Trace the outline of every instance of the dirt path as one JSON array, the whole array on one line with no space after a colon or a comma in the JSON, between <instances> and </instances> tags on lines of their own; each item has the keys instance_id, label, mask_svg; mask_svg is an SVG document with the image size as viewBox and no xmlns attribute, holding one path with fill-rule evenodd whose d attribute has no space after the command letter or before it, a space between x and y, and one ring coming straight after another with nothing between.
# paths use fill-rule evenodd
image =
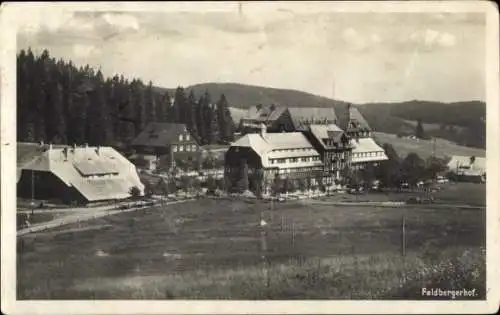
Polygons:
<instances>
[{"instance_id":1,"label":"dirt path","mask_svg":"<svg viewBox=\"0 0 500 315\"><path fill-rule=\"evenodd\" d=\"M333 205L331 206L367 206L374 207L372 206L381 207L415 207L438 208L458 209L462 209L479 210L487 208L483 206L457 205L459 204L443 204L439 203L427 204L407 204L406 202L394 201L370 201L354 202L356 201L348 202L332 201L310 200L302 200L303 203L308 204Z\"/></svg>"},{"instance_id":2,"label":"dirt path","mask_svg":"<svg viewBox=\"0 0 500 315\"><path fill-rule=\"evenodd\" d=\"M140 207L128 209L113 209L117 206L105 206L107 207L95 208L83 208L80 212L75 213L74 209L70 209L73 211L66 211L72 213L65 216L59 217L53 220L41 223L31 225L30 227L22 229L17 232L17 236L22 236L31 233L38 232L58 227L64 225L81 222L106 216L115 214L136 211L142 209L147 209L144 207ZM164 206L187 202L195 199L186 199L188 200L183 200L168 202L161 204Z\"/></svg>"}]
</instances>

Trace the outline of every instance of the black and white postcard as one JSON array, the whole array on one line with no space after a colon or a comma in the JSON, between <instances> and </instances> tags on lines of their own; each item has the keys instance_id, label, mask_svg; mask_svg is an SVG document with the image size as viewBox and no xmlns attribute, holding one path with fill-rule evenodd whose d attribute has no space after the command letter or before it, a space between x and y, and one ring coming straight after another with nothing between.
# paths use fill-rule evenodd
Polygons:
<instances>
[{"instance_id":1,"label":"black and white postcard","mask_svg":"<svg viewBox=\"0 0 500 315\"><path fill-rule=\"evenodd\" d=\"M4 3L1 8L1 93L2 311L8 314L186 314L462 313L493 313L499 308L499 150L499 8L491 1L223 2L85 2Z\"/></svg>"}]
</instances>

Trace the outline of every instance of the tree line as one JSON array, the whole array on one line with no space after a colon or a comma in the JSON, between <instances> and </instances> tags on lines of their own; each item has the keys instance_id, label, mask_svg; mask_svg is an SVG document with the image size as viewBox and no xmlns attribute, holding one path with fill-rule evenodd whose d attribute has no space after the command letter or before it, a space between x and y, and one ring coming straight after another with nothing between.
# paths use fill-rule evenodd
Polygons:
<instances>
[{"instance_id":1,"label":"tree line","mask_svg":"<svg viewBox=\"0 0 500 315\"><path fill-rule=\"evenodd\" d=\"M447 163L449 162L449 158L441 158L433 156L423 160L417 153L412 152L403 158L399 156L394 148L391 144L385 143L382 146L389 159L382 162L377 165L369 164L361 170L356 170L347 166L341 171L341 175L334 184L346 186L350 188L364 187L366 189L371 188L373 182L376 180L380 181L379 188L401 188L401 183L407 183L410 188L417 187L418 182L430 179L435 179L437 176L446 172L448 177L452 176L448 171ZM278 195L282 193L299 191L314 190L318 190L324 192L328 190L323 181L324 174L317 173L307 177L294 180L286 177L281 177L278 173L270 182L270 191L272 195ZM262 169L256 169L249 173L247 161L243 161L240 170L234 173L228 181L230 192L244 192L249 190L254 192L258 198L262 195L264 187Z\"/></svg>"},{"instance_id":2,"label":"tree line","mask_svg":"<svg viewBox=\"0 0 500 315\"><path fill-rule=\"evenodd\" d=\"M382 146L389 160L381 162L378 166L369 165L361 171L346 170L344 178L346 177L347 185L354 186L364 185L369 187L374 180L380 180L380 187L391 188L400 188L402 183L406 183L411 187L416 187L419 181L431 179L435 179L437 175L447 172L447 164L450 158L442 158L431 156L426 159L421 158L417 153L411 152L403 158L399 156L394 148L391 144L385 143Z\"/></svg>"},{"instance_id":3,"label":"tree line","mask_svg":"<svg viewBox=\"0 0 500 315\"><path fill-rule=\"evenodd\" d=\"M104 78L100 69L96 70L87 65L78 67L72 63L51 57L46 49L38 57L29 49L20 51L17 56L17 141L32 142L43 142L58 144L80 144L119 146L129 143L149 122L161 122L184 123L200 144L227 143L234 140L235 127L225 95L221 94L217 102L213 103L208 90L198 98L191 89L189 93L180 85L171 96L168 91L161 92L153 86L151 81L146 84L134 77L131 81L122 75Z\"/></svg>"}]
</instances>

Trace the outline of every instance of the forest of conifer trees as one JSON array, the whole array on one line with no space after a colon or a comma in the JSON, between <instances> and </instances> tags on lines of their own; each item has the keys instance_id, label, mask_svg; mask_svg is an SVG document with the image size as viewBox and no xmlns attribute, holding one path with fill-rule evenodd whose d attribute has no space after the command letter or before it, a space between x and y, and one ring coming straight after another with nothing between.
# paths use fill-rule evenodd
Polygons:
<instances>
[{"instance_id":1,"label":"forest of conifer trees","mask_svg":"<svg viewBox=\"0 0 500 315\"><path fill-rule=\"evenodd\" d=\"M235 127L229 111L229 105L223 93L217 102L213 103L210 94L206 92L198 98L191 90L188 96L183 87L178 87L173 95L158 92L150 82L146 85L139 79L128 80L122 75L105 78L100 70L96 70L87 65L78 67L70 62L53 59L45 49L38 57L29 49L20 51L17 56L17 142L41 142L59 144L78 144L119 146L128 144L149 122L167 122L184 123L200 144L228 143L233 140Z\"/></svg>"}]
</instances>

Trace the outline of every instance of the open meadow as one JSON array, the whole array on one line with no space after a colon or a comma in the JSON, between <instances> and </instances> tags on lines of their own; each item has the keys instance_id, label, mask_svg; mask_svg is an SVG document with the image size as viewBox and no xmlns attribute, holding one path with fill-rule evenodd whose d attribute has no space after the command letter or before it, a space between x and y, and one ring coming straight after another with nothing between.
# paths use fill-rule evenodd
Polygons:
<instances>
[{"instance_id":1,"label":"open meadow","mask_svg":"<svg viewBox=\"0 0 500 315\"><path fill-rule=\"evenodd\" d=\"M18 254L18 299L306 299L394 299L401 298L420 299L420 287L458 287L477 288L479 293L475 298L484 298L485 278L485 210L437 209L409 206L397 208L338 206L325 204L285 203L271 204L259 201L201 199L183 204L152 208L110 216L90 221L57 228L47 232L25 236L27 246L24 254ZM265 237L259 224L262 217L267 222ZM402 230L403 214L405 222L405 247L403 252Z\"/></svg>"},{"instance_id":2,"label":"open meadow","mask_svg":"<svg viewBox=\"0 0 500 315\"><path fill-rule=\"evenodd\" d=\"M391 134L378 132L374 132L374 138L379 144L387 143L392 145L400 157L404 158L411 152L417 153L420 157L425 159L429 157L433 154L433 148L436 157L443 158L447 156L457 155L460 156L470 156L485 157L486 151L482 149L461 146L447 140L436 138L435 146L432 140L412 139L398 138L395 134Z\"/></svg>"}]
</instances>

